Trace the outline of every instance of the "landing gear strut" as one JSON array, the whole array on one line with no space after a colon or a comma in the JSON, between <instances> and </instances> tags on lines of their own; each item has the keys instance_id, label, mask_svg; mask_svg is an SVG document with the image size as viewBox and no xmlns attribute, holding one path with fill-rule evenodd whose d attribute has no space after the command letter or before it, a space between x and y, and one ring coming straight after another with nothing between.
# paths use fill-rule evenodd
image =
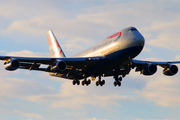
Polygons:
<instances>
[{"instance_id":1,"label":"landing gear strut","mask_svg":"<svg viewBox=\"0 0 180 120\"><path fill-rule=\"evenodd\" d=\"M101 76L99 76L99 78L97 82L96 81L96 86L100 86L98 85L103 86L105 84L105 80L102 80L101 82Z\"/></svg>"}]
</instances>

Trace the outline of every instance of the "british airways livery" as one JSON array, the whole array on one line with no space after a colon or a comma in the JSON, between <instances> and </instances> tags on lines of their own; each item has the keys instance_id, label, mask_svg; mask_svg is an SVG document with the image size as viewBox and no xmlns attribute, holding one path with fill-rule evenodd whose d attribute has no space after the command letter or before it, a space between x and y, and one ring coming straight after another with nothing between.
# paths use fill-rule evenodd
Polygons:
<instances>
[{"instance_id":1,"label":"british airways livery","mask_svg":"<svg viewBox=\"0 0 180 120\"><path fill-rule=\"evenodd\" d=\"M64 53L57 40L55 36L51 30L47 32L48 43L51 57L47 58L25 57L4 56L0 56L0 60L4 60L5 61L4 65L6 70L13 71L19 68L22 69L35 70L49 72L49 75L52 76L64 78L71 80L73 85L79 85L82 79L81 85L88 85L97 78L99 79L96 82L96 86L102 86L105 84L105 80L102 80L102 76L103 77L113 76L114 80L114 86L121 86L122 78L129 74L131 70L135 68L135 71L140 73L144 75L153 75L157 70L158 65L164 68L163 74L169 76L175 75L178 71L178 67L174 64L180 63L180 61L174 61L160 62L148 61L136 60L134 59L142 50L144 46L145 40L139 31L134 27L128 27L106 38L101 41L96 45L86 50L71 57L67 58ZM44 64L49 66L46 69L40 66ZM87 79L90 78L92 79Z\"/></svg>"}]
</instances>

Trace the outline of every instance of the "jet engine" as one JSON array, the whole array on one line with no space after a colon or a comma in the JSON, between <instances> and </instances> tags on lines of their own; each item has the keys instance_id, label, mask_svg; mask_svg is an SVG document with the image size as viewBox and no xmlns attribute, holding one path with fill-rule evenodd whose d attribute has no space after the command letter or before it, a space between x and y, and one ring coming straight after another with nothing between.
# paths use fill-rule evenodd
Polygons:
<instances>
[{"instance_id":1,"label":"jet engine","mask_svg":"<svg viewBox=\"0 0 180 120\"><path fill-rule=\"evenodd\" d=\"M149 64L140 72L144 75L154 75L152 74L156 73L157 69L157 66L154 64Z\"/></svg>"},{"instance_id":2,"label":"jet engine","mask_svg":"<svg viewBox=\"0 0 180 120\"><path fill-rule=\"evenodd\" d=\"M178 67L175 65L170 65L163 70L163 74L169 76L175 75L178 71Z\"/></svg>"},{"instance_id":3,"label":"jet engine","mask_svg":"<svg viewBox=\"0 0 180 120\"><path fill-rule=\"evenodd\" d=\"M13 59L11 60L6 63L5 64L5 69L11 71L18 69L20 64L18 60L17 59Z\"/></svg>"},{"instance_id":4,"label":"jet engine","mask_svg":"<svg viewBox=\"0 0 180 120\"><path fill-rule=\"evenodd\" d=\"M60 60L61 61L56 62L55 64L51 66L51 71L54 72L64 71L67 67L66 63L65 62Z\"/></svg>"}]
</instances>

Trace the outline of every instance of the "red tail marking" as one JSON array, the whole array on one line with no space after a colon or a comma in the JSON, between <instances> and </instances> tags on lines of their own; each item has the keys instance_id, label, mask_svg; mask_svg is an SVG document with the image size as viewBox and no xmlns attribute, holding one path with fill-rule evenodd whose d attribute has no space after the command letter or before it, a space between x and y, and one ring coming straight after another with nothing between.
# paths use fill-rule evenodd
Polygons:
<instances>
[{"instance_id":1,"label":"red tail marking","mask_svg":"<svg viewBox=\"0 0 180 120\"><path fill-rule=\"evenodd\" d=\"M56 39L56 44L58 48L60 47Z\"/></svg>"},{"instance_id":2,"label":"red tail marking","mask_svg":"<svg viewBox=\"0 0 180 120\"><path fill-rule=\"evenodd\" d=\"M60 55L61 55L62 51L61 49L60 51Z\"/></svg>"},{"instance_id":3,"label":"red tail marking","mask_svg":"<svg viewBox=\"0 0 180 120\"><path fill-rule=\"evenodd\" d=\"M118 32L114 34L106 38L108 38L109 39L115 37L122 34L120 33L122 32Z\"/></svg>"},{"instance_id":4,"label":"red tail marking","mask_svg":"<svg viewBox=\"0 0 180 120\"><path fill-rule=\"evenodd\" d=\"M47 35L49 47L52 43L51 42L51 40L50 35L49 34Z\"/></svg>"}]
</instances>

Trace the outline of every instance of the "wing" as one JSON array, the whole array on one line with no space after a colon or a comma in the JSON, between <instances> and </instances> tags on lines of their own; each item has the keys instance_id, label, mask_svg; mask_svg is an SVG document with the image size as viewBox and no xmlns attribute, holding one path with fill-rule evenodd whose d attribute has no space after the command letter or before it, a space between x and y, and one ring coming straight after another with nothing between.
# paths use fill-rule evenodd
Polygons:
<instances>
[{"instance_id":1,"label":"wing","mask_svg":"<svg viewBox=\"0 0 180 120\"><path fill-rule=\"evenodd\" d=\"M99 61L99 60L103 58L99 57L89 57L73 58L44 58L28 57L21 57L5 56L0 56L0 60L4 60L5 61L4 65L8 65L7 70L14 70L10 68L14 67L13 66L13 60L14 62L14 66L16 63L19 64L17 68L23 69L36 70L44 71L49 72L54 72L50 70L50 67L58 65L57 63L64 62L66 66L66 69L73 68L71 67L76 67L76 69L82 69L83 67L87 67L93 65ZM44 64L44 65L48 65L48 67L44 68L40 68L42 67L40 66Z\"/></svg>"},{"instance_id":2,"label":"wing","mask_svg":"<svg viewBox=\"0 0 180 120\"><path fill-rule=\"evenodd\" d=\"M175 65L173 64L177 64L180 63L180 61L172 61L160 62L150 61L136 60L132 60L132 64L133 68L136 67L136 71L135 69L136 72L140 71L142 74L146 75L150 75L154 74L157 70L157 65L158 65L164 68L163 73L165 75L172 76L170 75L175 75L178 71L178 67Z\"/></svg>"}]
</instances>

